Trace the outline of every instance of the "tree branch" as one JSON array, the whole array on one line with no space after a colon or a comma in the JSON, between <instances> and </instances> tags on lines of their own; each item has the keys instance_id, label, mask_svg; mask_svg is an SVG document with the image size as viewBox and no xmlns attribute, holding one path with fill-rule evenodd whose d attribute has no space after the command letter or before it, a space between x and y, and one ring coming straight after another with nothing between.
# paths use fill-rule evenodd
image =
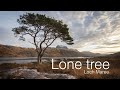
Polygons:
<instances>
[{"instance_id":1,"label":"tree branch","mask_svg":"<svg viewBox=\"0 0 120 90\"><path fill-rule=\"evenodd\" d=\"M48 32L44 31L44 38L42 42L41 40L40 47L40 51L42 51L42 45L45 41L47 37Z\"/></svg>"},{"instance_id":2,"label":"tree branch","mask_svg":"<svg viewBox=\"0 0 120 90\"><path fill-rule=\"evenodd\" d=\"M35 44L29 41L28 42L30 43L34 45L35 45Z\"/></svg>"},{"instance_id":3,"label":"tree branch","mask_svg":"<svg viewBox=\"0 0 120 90\"><path fill-rule=\"evenodd\" d=\"M38 46L36 42L36 37L39 31L38 30L35 34L35 36L33 36L34 44L36 48L36 50L39 54Z\"/></svg>"},{"instance_id":4,"label":"tree branch","mask_svg":"<svg viewBox=\"0 0 120 90\"><path fill-rule=\"evenodd\" d=\"M46 46L42 51L41 54L42 57L44 53L47 48L55 41L57 37L55 37L51 43L47 45Z\"/></svg>"}]
</instances>

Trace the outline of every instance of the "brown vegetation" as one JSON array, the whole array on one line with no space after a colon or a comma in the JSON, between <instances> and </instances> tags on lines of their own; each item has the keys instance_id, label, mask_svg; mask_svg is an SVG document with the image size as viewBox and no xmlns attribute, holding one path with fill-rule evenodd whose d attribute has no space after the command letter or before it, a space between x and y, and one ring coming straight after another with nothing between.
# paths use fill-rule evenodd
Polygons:
<instances>
[{"instance_id":1,"label":"brown vegetation","mask_svg":"<svg viewBox=\"0 0 120 90\"><path fill-rule=\"evenodd\" d=\"M38 64L36 63L20 64L14 64L16 63L12 64L2 64L1 63L0 68L1 73L3 70L13 69L11 68L26 67L27 65L27 68L32 69L37 69L37 71L42 72L51 73L55 73L68 74L76 76L78 79L120 79L120 71L119 73L120 69L120 62L119 60L111 59L103 58L105 59L101 58L103 59L98 58L95 58L91 60L97 61L98 61L98 60L102 62L103 61L109 61L110 63L110 67L109 72L111 73L107 74L84 74L83 71L86 70L86 66L83 66L82 69L79 70L75 69L70 69L72 68L63 70L60 69L56 70L53 70L51 64L49 63ZM55 63L55 67L58 67L58 63ZM81 61L81 62L86 60L84 59L79 61ZM95 70L94 68L93 70ZM2 76L2 73L1 74Z\"/></svg>"}]
</instances>

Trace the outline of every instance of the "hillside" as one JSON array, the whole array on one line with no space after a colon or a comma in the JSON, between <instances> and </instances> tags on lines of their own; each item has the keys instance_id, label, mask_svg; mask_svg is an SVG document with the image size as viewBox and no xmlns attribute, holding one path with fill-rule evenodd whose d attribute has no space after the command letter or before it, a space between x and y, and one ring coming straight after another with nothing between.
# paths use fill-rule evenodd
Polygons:
<instances>
[{"instance_id":1,"label":"hillside","mask_svg":"<svg viewBox=\"0 0 120 90\"><path fill-rule=\"evenodd\" d=\"M0 44L0 57L36 57L37 55L37 53L36 53L34 48L25 48L13 46L3 45ZM62 49L56 48L48 48L45 52L44 56L50 57L54 56L52 57L63 57L61 56L68 57L76 57L85 56L85 55L76 50L72 49L64 49L60 48Z\"/></svg>"},{"instance_id":2,"label":"hillside","mask_svg":"<svg viewBox=\"0 0 120 90\"><path fill-rule=\"evenodd\" d=\"M29 57L33 57L36 56L36 53L33 48L27 48L17 47L13 46L3 45L0 44L0 57L27 57L25 56Z\"/></svg>"},{"instance_id":3,"label":"hillside","mask_svg":"<svg viewBox=\"0 0 120 90\"><path fill-rule=\"evenodd\" d=\"M95 53L94 53L87 51L83 51L85 52L80 52L83 54L89 57L94 57L92 56L96 57L101 56L105 56L105 54Z\"/></svg>"},{"instance_id":4,"label":"hillside","mask_svg":"<svg viewBox=\"0 0 120 90\"><path fill-rule=\"evenodd\" d=\"M78 51L73 49L62 49L62 48L61 49L58 49L58 48L48 48L46 52L48 55L47 56L53 56L53 54L54 54L54 56L63 56L63 57L82 57L82 56L86 56ZM51 55L49 54L48 53L53 51L54 53L51 53ZM56 54L56 55L55 55Z\"/></svg>"},{"instance_id":5,"label":"hillside","mask_svg":"<svg viewBox=\"0 0 120 90\"><path fill-rule=\"evenodd\" d=\"M120 52L116 52L118 53L111 54L104 57L113 58L120 58Z\"/></svg>"}]
</instances>

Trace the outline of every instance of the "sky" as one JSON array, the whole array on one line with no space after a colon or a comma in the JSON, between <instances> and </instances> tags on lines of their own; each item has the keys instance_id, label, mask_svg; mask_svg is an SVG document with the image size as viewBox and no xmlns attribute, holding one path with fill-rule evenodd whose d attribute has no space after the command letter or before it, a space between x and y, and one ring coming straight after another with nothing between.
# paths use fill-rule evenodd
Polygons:
<instances>
[{"instance_id":1,"label":"sky","mask_svg":"<svg viewBox=\"0 0 120 90\"><path fill-rule=\"evenodd\" d=\"M58 20L62 20L63 22L63 23L67 24L69 28L69 32L71 36L72 36L74 40L74 44L72 45L68 45L63 42L59 39L54 42L51 46L52 47L56 47L56 45L64 45L70 48L76 49L81 52L84 51L89 51L94 53L109 54L117 52L120 52L120 11L0 11L0 44L9 45L19 46L24 47L34 47L33 45L28 42L32 40L30 37L26 37L26 41L22 41L18 40L19 38L14 36L14 33L10 30L13 30L11 29L19 26L18 22L17 24L17 19L19 19L19 16L22 15L27 12L32 13L34 13L45 14L46 16L53 17Z\"/></svg>"}]
</instances>

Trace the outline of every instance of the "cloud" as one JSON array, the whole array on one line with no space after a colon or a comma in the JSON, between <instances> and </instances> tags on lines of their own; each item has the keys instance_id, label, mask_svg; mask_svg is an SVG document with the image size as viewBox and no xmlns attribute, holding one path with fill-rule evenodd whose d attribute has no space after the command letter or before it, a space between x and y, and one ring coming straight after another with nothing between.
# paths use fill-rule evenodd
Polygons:
<instances>
[{"instance_id":1,"label":"cloud","mask_svg":"<svg viewBox=\"0 0 120 90\"><path fill-rule=\"evenodd\" d=\"M0 20L1 18L0 25L0 33L3 33L1 34L0 35L0 43L15 44L16 46L18 42L19 44L19 45L28 47L29 46L33 46L28 43L24 43L20 41L17 41L17 39L15 39L12 32L11 31L12 28L18 26L16 19L20 17L18 16L24 14L22 13L30 12L34 13L45 14L46 16L53 17L58 20L62 20L63 22L67 24L70 30L69 31L70 35L73 37L75 44L71 46L69 46L59 40L59 39L52 44L52 46L56 46L58 43L61 44L65 45L69 47L77 49L80 51L87 51L103 53L107 53L116 52L120 51L120 46L119 48L120 42L120 11L17 11L11 12L11 11L9 12L0 12ZM27 41L30 40L31 40L30 37L27 37ZM5 31L2 31L3 30Z\"/></svg>"},{"instance_id":2,"label":"cloud","mask_svg":"<svg viewBox=\"0 0 120 90\"><path fill-rule=\"evenodd\" d=\"M86 15L84 16L86 16L84 21L84 25L81 25L85 27L81 29L83 30L78 30L82 32L82 34L80 34L78 33L80 32L77 32L79 35L76 36L79 36L79 41L73 46L76 48L83 48L79 50L81 51L82 49L83 51L85 50L89 50L91 51L95 49L95 51L98 52L96 49L96 48L99 49L102 51L101 49L103 48L104 49L108 47L109 48L109 45L120 45L120 39L119 41L120 35L120 19L119 21L120 17L120 12L100 12L96 11L91 14L90 13ZM111 52L114 51L112 52L116 51L114 46L114 49L111 49ZM102 45L106 45L105 47L99 48L101 47L98 47ZM81 31L85 30L84 33ZM103 53L105 52L101 52L99 53ZM92 47L93 47L95 48L91 48ZM108 50L108 51L109 52L110 50Z\"/></svg>"}]
</instances>

